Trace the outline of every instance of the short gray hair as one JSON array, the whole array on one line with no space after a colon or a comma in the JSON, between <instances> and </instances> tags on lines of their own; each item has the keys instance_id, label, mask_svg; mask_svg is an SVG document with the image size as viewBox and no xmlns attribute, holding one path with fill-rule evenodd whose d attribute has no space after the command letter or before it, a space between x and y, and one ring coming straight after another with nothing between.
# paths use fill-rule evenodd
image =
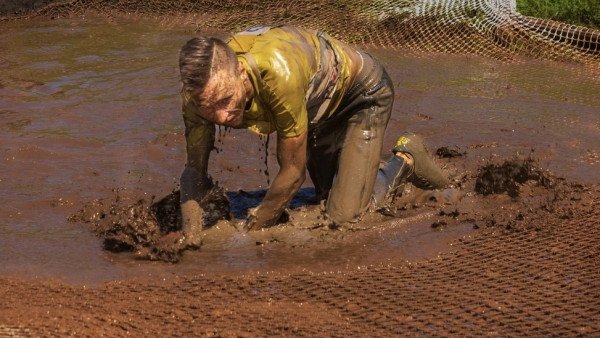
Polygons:
<instances>
[{"instance_id":1,"label":"short gray hair","mask_svg":"<svg viewBox=\"0 0 600 338\"><path fill-rule=\"evenodd\" d=\"M182 82L185 90L189 92L204 88L215 71L222 69L228 66L234 68L237 64L237 58L235 52L223 41L217 38L211 37L196 37L189 40L181 49L179 57L179 67Z\"/></svg>"}]
</instances>

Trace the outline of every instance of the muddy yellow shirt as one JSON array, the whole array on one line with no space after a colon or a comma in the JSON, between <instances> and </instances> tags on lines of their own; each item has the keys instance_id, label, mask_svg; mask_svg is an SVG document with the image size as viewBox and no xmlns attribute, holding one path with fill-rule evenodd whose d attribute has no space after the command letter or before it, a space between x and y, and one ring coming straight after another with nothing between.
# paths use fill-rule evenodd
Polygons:
<instances>
[{"instance_id":1,"label":"muddy yellow shirt","mask_svg":"<svg viewBox=\"0 0 600 338\"><path fill-rule=\"evenodd\" d=\"M292 137L300 135L310 127L328 118L335 112L350 84L350 60L342 45L336 40L320 32L285 26L278 27L256 27L232 36L228 44L235 52L250 76L255 93L250 106L244 113L244 119L241 128L246 128L260 134L267 134L275 132L282 137ZM214 126L203 119L197 114L197 108L183 95L183 111L186 128L195 127L193 131L188 129L186 136L189 148L207 137L203 133L209 130L214 130Z\"/></svg>"}]
</instances>

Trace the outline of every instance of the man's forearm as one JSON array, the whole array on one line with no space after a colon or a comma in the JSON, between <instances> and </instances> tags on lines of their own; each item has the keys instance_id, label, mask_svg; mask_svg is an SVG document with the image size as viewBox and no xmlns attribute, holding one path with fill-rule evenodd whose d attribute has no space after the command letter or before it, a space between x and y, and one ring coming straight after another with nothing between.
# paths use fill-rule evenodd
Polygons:
<instances>
[{"instance_id":1,"label":"man's forearm","mask_svg":"<svg viewBox=\"0 0 600 338\"><path fill-rule=\"evenodd\" d=\"M304 170L300 171L294 168L282 171L279 172L275 178L264 199L262 204L257 208L254 222L256 223L255 227L260 228L273 226L277 221L285 209L288 204L304 182L305 176Z\"/></svg>"},{"instance_id":2,"label":"man's forearm","mask_svg":"<svg viewBox=\"0 0 600 338\"><path fill-rule=\"evenodd\" d=\"M273 226L277 221L286 207L305 180L306 150L306 139L307 133L305 132L296 137L286 138L278 137L278 147L277 152L280 169L266 195L261 206L256 211L255 217L248 225L248 229L259 229L265 227Z\"/></svg>"},{"instance_id":3,"label":"man's forearm","mask_svg":"<svg viewBox=\"0 0 600 338\"><path fill-rule=\"evenodd\" d=\"M194 168L187 165L181 176L180 185L181 183L180 197L181 201L182 223L182 230L187 233L202 230L204 219L204 211L199 204L201 200L212 187L212 182L208 175L201 173Z\"/></svg>"},{"instance_id":4,"label":"man's forearm","mask_svg":"<svg viewBox=\"0 0 600 338\"><path fill-rule=\"evenodd\" d=\"M186 146L187 158L186 165L182 173L180 182L181 188L180 192L182 219L182 230L187 233L197 232L201 231L204 225L204 211L201 207L200 203L202 199L212 187L212 181L208 174L208 165L210 153L214 146L214 139L215 129L214 125L203 123L203 121L190 121L189 116L184 113L184 121L186 125Z\"/></svg>"}]
</instances>

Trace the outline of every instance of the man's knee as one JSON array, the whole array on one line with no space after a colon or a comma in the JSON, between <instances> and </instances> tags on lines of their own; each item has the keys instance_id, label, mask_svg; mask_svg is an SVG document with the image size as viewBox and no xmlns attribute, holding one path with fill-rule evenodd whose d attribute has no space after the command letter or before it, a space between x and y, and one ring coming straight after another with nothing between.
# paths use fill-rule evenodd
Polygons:
<instances>
[{"instance_id":1,"label":"man's knee","mask_svg":"<svg viewBox=\"0 0 600 338\"><path fill-rule=\"evenodd\" d=\"M348 205L338 205L335 203L328 203L332 201L330 200L326 205L326 213L329 219L336 224L341 224L355 221L361 213L360 207L352 207Z\"/></svg>"}]
</instances>

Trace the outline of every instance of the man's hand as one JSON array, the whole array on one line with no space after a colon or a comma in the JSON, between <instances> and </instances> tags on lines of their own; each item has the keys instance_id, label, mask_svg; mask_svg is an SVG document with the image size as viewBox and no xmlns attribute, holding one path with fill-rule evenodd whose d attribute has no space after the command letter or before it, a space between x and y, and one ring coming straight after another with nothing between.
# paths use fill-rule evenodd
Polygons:
<instances>
[{"instance_id":1,"label":"man's hand","mask_svg":"<svg viewBox=\"0 0 600 338\"><path fill-rule=\"evenodd\" d=\"M199 249L202 243L203 238L201 228L200 230L196 229L193 230L188 232L184 232L182 231L181 241L185 248L194 250Z\"/></svg>"},{"instance_id":2,"label":"man's hand","mask_svg":"<svg viewBox=\"0 0 600 338\"><path fill-rule=\"evenodd\" d=\"M267 228L266 227L263 221L260 225L255 216L250 216L244 225L244 228L243 228L245 231L258 230L265 228Z\"/></svg>"},{"instance_id":3,"label":"man's hand","mask_svg":"<svg viewBox=\"0 0 600 338\"><path fill-rule=\"evenodd\" d=\"M156 244L163 248L170 248L174 252L181 252L185 250L195 250L199 249L201 245L202 239L197 237L193 237L186 233L180 230L180 231L169 232L160 238Z\"/></svg>"},{"instance_id":4,"label":"man's hand","mask_svg":"<svg viewBox=\"0 0 600 338\"><path fill-rule=\"evenodd\" d=\"M279 220L288 204L299 189L305 179L307 131L298 136L288 138L278 137L277 154L278 162L280 169L273 181L264 199L262 204L251 212L250 218L245 227L248 230L257 230L275 225Z\"/></svg>"},{"instance_id":5,"label":"man's hand","mask_svg":"<svg viewBox=\"0 0 600 338\"><path fill-rule=\"evenodd\" d=\"M243 229L247 231L255 230L259 230L265 228L272 227L268 223L260 219L256 216L259 208L254 208L249 211L249 215L250 215L248 219L245 223ZM282 223L289 221L289 213L285 209L279 217L279 218L275 224Z\"/></svg>"},{"instance_id":6,"label":"man's hand","mask_svg":"<svg viewBox=\"0 0 600 338\"><path fill-rule=\"evenodd\" d=\"M180 197L181 195L182 230L187 233L192 233L196 231L201 231L203 227L204 217L204 209L200 206L200 202L213 185L212 180L208 177L200 173L192 167L186 166L183 172L180 180L181 184Z\"/></svg>"}]
</instances>

